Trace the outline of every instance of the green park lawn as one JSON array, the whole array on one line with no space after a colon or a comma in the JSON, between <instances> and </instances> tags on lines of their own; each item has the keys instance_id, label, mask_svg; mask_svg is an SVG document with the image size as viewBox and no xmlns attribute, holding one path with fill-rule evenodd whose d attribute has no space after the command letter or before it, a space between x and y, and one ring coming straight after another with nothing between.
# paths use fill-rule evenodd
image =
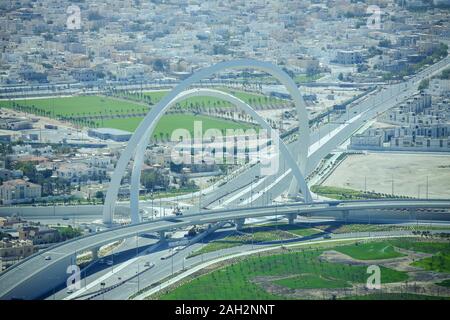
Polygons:
<instances>
[{"instance_id":1,"label":"green park lawn","mask_svg":"<svg viewBox=\"0 0 450 320\"><path fill-rule=\"evenodd\" d=\"M413 262L411 266L419 267L426 270L439 272L444 273L450 273L450 252L446 251L448 252L439 252L431 257L425 258L418 261Z\"/></svg>"},{"instance_id":2,"label":"green park lawn","mask_svg":"<svg viewBox=\"0 0 450 320\"><path fill-rule=\"evenodd\" d=\"M400 196L394 195L369 192L360 191L352 189L330 186L318 185L314 185L311 187L311 191L317 194L331 199L346 200L371 199L396 198L403 198Z\"/></svg>"},{"instance_id":3,"label":"green park lawn","mask_svg":"<svg viewBox=\"0 0 450 320\"><path fill-rule=\"evenodd\" d=\"M411 230L411 226L406 226L386 224L352 224L343 224L334 228L332 227L331 229L333 233L338 233L361 232L368 232L387 231L404 230L406 229ZM436 226L424 225L414 226L415 230L425 231L430 230L446 230L450 229L450 227L446 226Z\"/></svg>"},{"instance_id":4,"label":"green park lawn","mask_svg":"<svg viewBox=\"0 0 450 320\"><path fill-rule=\"evenodd\" d=\"M198 250L191 253L188 258L207 253L225 249L243 245L248 244L279 240L293 238L293 236L291 235L279 232L261 231L257 231L252 233L244 233L244 232L232 234L221 239L214 240L210 242Z\"/></svg>"},{"instance_id":5,"label":"green park lawn","mask_svg":"<svg viewBox=\"0 0 450 320\"><path fill-rule=\"evenodd\" d=\"M275 284L292 289L310 289L333 288L346 288L351 287L349 282L340 279L328 278L320 275L314 274L302 274L297 276L278 280L274 281Z\"/></svg>"},{"instance_id":6,"label":"green park lawn","mask_svg":"<svg viewBox=\"0 0 450 320\"><path fill-rule=\"evenodd\" d=\"M253 228L253 230L262 231L281 231L285 233L290 234L294 236L305 237L313 235L322 231L312 228L306 225L298 224L274 223L269 224L262 225ZM246 228L242 231L251 232L251 228Z\"/></svg>"},{"instance_id":7,"label":"green park lawn","mask_svg":"<svg viewBox=\"0 0 450 320\"><path fill-rule=\"evenodd\" d=\"M278 98L265 96L261 94L242 91L238 90L234 90L229 88L221 88L214 88L214 89L226 92L231 94L247 103L251 105L257 104L263 106L270 104L278 103L285 102ZM193 107L197 106L202 107L227 107L231 106L231 104L223 100L211 97L192 97L178 103L179 106L184 107ZM169 91L165 90L155 91L144 92L145 96L150 98L151 103L155 104L161 100Z\"/></svg>"},{"instance_id":8,"label":"green park lawn","mask_svg":"<svg viewBox=\"0 0 450 320\"><path fill-rule=\"evenodd\" d=\"M140 113L148 111L148 107L139 103L122 99L118 99L104 96L90 95L88 96L58 97L58 98L29 99L10 101L4 100L0 102L0 107L12 108L14 103L28 109L24 111L39 115L51 117L85 117L97 115L112 115L136 113ZM251 93L240 91L236 91L226 88L219 89L231 93L245 102L252 104L266 105L272 103L281 102L282 100L272 97L268 97L255 93ZM180 106L209 106L228 107L230 104L222 100L209 97L194 97L181 102ZM144 95L151 97L151 103L156 103L169 92L167 90L146 92Z\"/></svg>"},{"instance_id":9,"label":"green park lawn","mask_svg":"<svg viewBox=\"0 0 450 320\"><path fill-rule=\"evenodd\" d=\"M404 254L397 252L391 244L382 241L382 242L357 243L349 245L336 247L336 251L340 252L349 256L355 259L362 260L371 260L386 259L400 257L404 256Z\"/></svg>"},{"instance_id":10,"label":"green park lawn","mask_svg":"<svg viewBox=\"0 0 450 320\"><path fill-rule=\"evenodd\" d=\"M265 299L282 299L283 297L266 292L254 281L255 277L268 276L287 277L291 276L296 277L293 283L284 283L289 286L298 288L347 286L347 282L356 283L365 283L367 279L367 268L363 266L354 266L343 264L332 263L320 260L319 257L323 250L306 250L297 252L291 252L266 256L253 256L193 279L175 288L171 291L163 293L158 298L171 300L182 299L188 299L192 300L201 299L254 299L258 300ZM404 272L397 271L381 266L382 283L400 282L408 279L408 275ZM321 276L307 276L311 274Z\"/></svg>"},{"instance_id":11,"label":"green park lawn","mask_svg":"<svg viewBox=\"0 0 450 320\"><path fill-rule=\"evenodd\" d=\"M149 108L139 103L115 98L100 96L76 96L72 97L52 98L9 101L0 101L0 107L13 108L14 104L20 106L23 111L38 115L56 118L73 118L97 116L102 115L106 116L119 115L125 115L148 112ZM211 128L222 130L229 129L250 129L252 126L239 122L200 115L184 114L169 114L162 117L154 133L159 137L162 135L166 139L167 134L171 135L174 130L178 128L188 129L193 135L193 125L194 121L202 121L203 132ZM118 118L98 120L93 120L96 126L114 128L132 132L135 130L143 118L141 117L129 117L125 118ZM255 99L259 95L241 92L239 94L247 99ZM151 92L154 97L159 99L167 93L167 91ZM191 101L200 101L211 98L204 97L198 97ZM185 103L190 103L190 99Z\"/></svg>"},{"instance_id":12,"label":"green park lawn","mask_svg":"<svg viewBox=\"0 0 450 320\"><path fill-rule=\"evenodd\" d=\"M429 257L413 262L412 265L421 268L425 270L433 271L445 273L450 273L450 243L447 241L436 242L424 241L416 241L404 239L403 241L398 240L394 240L390 241L390 243L400 248L420 252L433 254L433 256Z\"/></svg>"},{"instance_id":13,"label":"green park lawn","mask_svg":"<svg viewBox=\"0 0 450 320\"><path fill-rule=\"evenodd\" d=\"M428 241L418 241L411 239L403 239L399 240L392 240L388 242L394 246L408 250L420 252L427 253L435 254L440 252L445 253L450 253L450 243L447 241L442 241L438 242L436 241L432 242Z\"/></svg>"},{"instance_id":14,"label":"green park lawn","mask_svg":"<svg viewBox=\"0 0 450 320\"><path fill-rule=\"evenodd\" d=\"M280 228L285 231L297 235L295 236L306 237L311 236L321 232L320 230L303 226L289 225L285 225Z\"/></svg>"},{"instance_id":15,"label":"green park lawn","mask_svg":"<svg viewBox=\"0 0 450 320\"><path fill-rule=\"evenodd\" d=\"M51 98L38 99L20 100L14 101L16 104L30 108L27 112L50 117L75 117L101 115L123 114L139 112L140 113L148 111L148 107L136 103L102 96L75 96L71 97ZM14 102L10 101L0 101L0 107L12 108Z\"/></svg>"},{"instance_id":16,"label":"green park lawn","mask_svg":"<svg viewBox=\"0 0 450 320\"><path fill-rule=\"evenodd\" d=\"M188 257L189 258L215 251L221 250L238 246L245 244L249 242L251 243L251 237L244 235L230 235L221 239L212 241L207 244L198 250L191 253Z\"/></svg>"},{"instance_id":17,"label":"green park lawn","mask_svg":"<svg viewBox=\"0 0 450 320\"><path fill-rule=\"evenodd\" d=\"M450 286L450 279L448 279L438 283L436 284L443 287L445 287L449 288Z\"/></svg>"},{"instance_id":18,"label":"green park lawn","mask_svg":"<svg viewBox=\"0 0 450 320\"><path fill-rule=\"evenodd\" d=\"M189 257L193 257L198 255L247 244L266 242L273 241L277 241L309 236L319 233L319 230L314 229L299 225L279 224L269 224L271 225L257 226L252 228L248 227L241 230L241 232L230 235L223 238L211 241L198 250L190 254Z\"/></svg>"},{"instance_id":19,"label":"green park lawn","mask_svg":"<svg viewBox=\"0 0 450 320\"><path fill-rule=\"evenodd\" d=\"M158 123L154 131L153 136L156 134L159 140L161 133L166 140L167 135L171 136L173 131L177 129L187 129L193 137L194 121L201 121L203 132L204 132L208 129L218 129L225 133L227 129L241 129L246 130L253 127L246 124L241 123L228 120L224 120L201 115L177 114L169 114L162 117ZM109 119L97 122L100 127L104 127L120 129L125 131L134 132L138 125L139 125L143 118L139 117L131 117L133 118L113 119Z\"/></svg>"}]
</instances>

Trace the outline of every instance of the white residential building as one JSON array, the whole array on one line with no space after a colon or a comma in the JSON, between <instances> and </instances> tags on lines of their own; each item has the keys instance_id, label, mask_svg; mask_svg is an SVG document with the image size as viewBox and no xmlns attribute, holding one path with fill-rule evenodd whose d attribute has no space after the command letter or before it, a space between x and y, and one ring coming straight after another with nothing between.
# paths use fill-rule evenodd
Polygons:
<instances>
[{"instance_id":1,"label":"white residential building","mask_svg":"<svg viewBox=\"0 0 450 320\"><path fill-rule=\"evenodd\" d=\"M42 193L41 186L21 179L17 179L4 182L0 187L0 199L4 205L10 204L17 203L29 202L34 200L40 198Z\"/></svg>"}]
</instances>

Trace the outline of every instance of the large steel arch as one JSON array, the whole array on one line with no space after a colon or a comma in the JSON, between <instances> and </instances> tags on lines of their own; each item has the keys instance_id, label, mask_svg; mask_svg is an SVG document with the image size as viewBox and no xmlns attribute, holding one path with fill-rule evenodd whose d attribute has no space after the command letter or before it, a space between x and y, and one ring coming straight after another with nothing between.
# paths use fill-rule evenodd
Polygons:
<instances>
[{"instance_id":1,"label":"large steel arch","mask_svg":"<svg viewBox=\"0 0 450 320\"><path fill-rule=\"evenodd\" d=\"M273 128L249 105L240 99L228 93L222 91L211 89L196 88L184 91L175 97L166 107L168 108L181 101L191 97L206 96L227 101L253 117L262 128L266 130L273 141L278 141L281 154L291 169L295 179L304 195L306 201L310 203L311 197L310 193L302 172L291 153L288 149L284 142ZM148 138L152 136L153 130L157 124L158 119L154 119L148 130L139 143L135 154L131 179L130 201L131 217L131 223L139 223L139 191L141 172L145 150L148 143Z\"/></svg>"},{"instance_id":2,"label":"large steel arch","mask_svg":"<svg viewBox=\"0 0 450 320\"><path fill-rule=\"evenodd\" d=\"M133 154L142 138L148 130L154 119L159 119L167 108L167 105L180 93L185 90L191 85L222 70L229 69L235 69L250 68L265 72L271 75L283 84L290 94L295 104L299 121L299 145L298 162L303 173L305 171L309 145L310 141L308 119L304 101L294 81L282 70L278 67L270 63L246 59L241 60L237 60L221 62L213 66L202 69L180 83L171 91L166 95L151 109L135 131L121 155L116 165L105 199L105 203L103 209L103 222L110 225L113 221L113 216L122 177Z\"/></svg>"}]
</instances>

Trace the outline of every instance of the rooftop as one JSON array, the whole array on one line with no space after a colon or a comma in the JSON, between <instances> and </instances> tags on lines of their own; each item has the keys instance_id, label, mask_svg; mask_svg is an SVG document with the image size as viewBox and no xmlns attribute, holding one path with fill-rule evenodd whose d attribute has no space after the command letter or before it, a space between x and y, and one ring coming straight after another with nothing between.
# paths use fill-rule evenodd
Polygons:
<instances>
[{"instance_id":1,"label":"rooftop","mask_svg":"<svg viewBox=\"0 0 450 320\"><path fill-rule=\"evenodd\" d=\"M6 181L2 183L2 186L11 186L11 187L23 185L30 186L37 186L39 185L20 179L16 179L12 180Z\"/></svg>"},{"instance_id":2,"label":"rooftop","mask_svg":"<svg viewBox=\"0 0 450 320\"><path fill-rule=\"evenodd\" d=\"M97 128L95 129L90 129L90 131L91 131L103 134L120 135L127 135L131 134L131 132L123 130L111 128Z\"/></svg>"}]
</instances>

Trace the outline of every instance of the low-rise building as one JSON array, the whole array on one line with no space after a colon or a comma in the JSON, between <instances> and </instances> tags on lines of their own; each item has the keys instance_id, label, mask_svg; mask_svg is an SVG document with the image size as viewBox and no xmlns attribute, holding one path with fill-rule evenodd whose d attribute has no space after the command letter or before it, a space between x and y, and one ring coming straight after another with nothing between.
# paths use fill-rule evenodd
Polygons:
<instances>
[{"instance_id":1,"label":"low-rise building","mask_svg":"<svg viewBox=\"0 0 450 320\"><path fill-rule=\"evenodd\" d=\"M112 140L118 142L123 142L127 141L131 138L132 134L130 132L122 130L110 128L98 128L94 129L90 129L87 134L91 137L95 137L104 140Z\"/></svg>"},{"instance_id":2,"label":"low-rise building","mask_svg":"<svg viewBox=\"0 0 450 320\"><path fill-rule=\"evenodd\" d=\"M383 142L382 139L381 135L373 135L371 136L367 135L359 134L351 137L351 147L357 149L360 147L368 147L366 146L373 147L381 147Z\"/></svg>"},{"instance_id":3,"label":"low-rise building","mask_svg":"<svg viewBox=\"0 0 450 320\"><path fill-rule=\"evenodd\" d=\"M359 50L338 50L336 54L336 59L335 59L337 63L342 64L348 65L349 64L357 64L362 62L362 52Z\"/></svg>"},{"instance_id":4,"label":"low-rise building","mask_svg":"<svg viewBox=\"0 0 450 320\"><path fill-rule=\"evenodd\" d=\"M19 179L23 177L23 172L20 170L16 170L0 169L0 179L1 181L5 181L13 179Z\"/></svg>"},{"instance_id":5,"label":"low-rise building","mask_svg":"<svg viewBox=\"0 0 450 320\"><path fill-rule=\"evenodd\" d=\"M46 227L34 226L25 226L18 229L19 235L19 240L27 240L31 241L35 245L42 244L51 243L59 241L59 233L57 230Z\"/></svg>"},{"instance_id":6,"label":"low-rise building","mask_svg":"<svg viewBox=\"0 0 450 320\"><path fill-rule=\"evenodd\" d=\"M6 238L0 240L0 270L3 270L22 259L27 257L31 255L36 252L36 249L32 242L28 240L10 240Z\"/></svg>"},{"instance_id":7,"label":"low-rise building","mask_svg":"<svg viewBox=\"0 0 450 320\"><path fill-rule=\"evenodd\" d=\"M98 79L97 74L94 70L88 69L83 69L79 70L75 70L72 74L72 76L75 80L83 82L88 82L95 81Z\"/></svg>"},{"instance_id":8,"label":"low-rise building","mask_svg":"<svg viewBox=\"0 0 450 320\"><path fill-rule=\"evenodd\" d=\"M88 171L89 167L87 164L83 163L64 163L59 166L56 170L56 174L58 178L60 178L64 180L68 180L72 182L78 182L86 179L90 176Z\"/></svg>"},{"instance_id":9,"label":"low-rise building","mask_svg":"<svg viewBox=\"0 0 450 320\"><path fill-rule=\"evenodd\" d=\"M430 80L429 86L429 90L431 94L435 95L450 96L450 79L442 79L434 78Z\"/></svg>"},{"instance_id":10,"label":"low-rise building","mask_svg":"<svg viewBox=\"0 0 450 320\"><path fill-rule=\"evenodd\" d=\"M9 118L4 118L0 119L0 129L9 130L23 130L30 129L33 127L31 121L21 118L17 118L7 117Z\"/></svg>"},{"instance_id":11,"label":"low-rise building","mask_svg":"<svg viewBox=\"0 0 450 320\"><path fill-rule=\"evenodd\" d=\"M1 217L0 218L0 227L5 228L10 228L17 224L27 222L19 217L14 215L15 216Z\"/></svg>"},{"instance_id":12,"label":"low-rise building","mask_svg":"<svg viewBox=\"0 0 450 320\"><path fill-rule=\"evenodd\" d=\"M20 179L16 179L3 182L0 186L0 199L3 205L18 203L22 203L31 202L35 200L40 198L42 194L42 188L40 185L36 184Z\"/></svg>"}]
</instances>

